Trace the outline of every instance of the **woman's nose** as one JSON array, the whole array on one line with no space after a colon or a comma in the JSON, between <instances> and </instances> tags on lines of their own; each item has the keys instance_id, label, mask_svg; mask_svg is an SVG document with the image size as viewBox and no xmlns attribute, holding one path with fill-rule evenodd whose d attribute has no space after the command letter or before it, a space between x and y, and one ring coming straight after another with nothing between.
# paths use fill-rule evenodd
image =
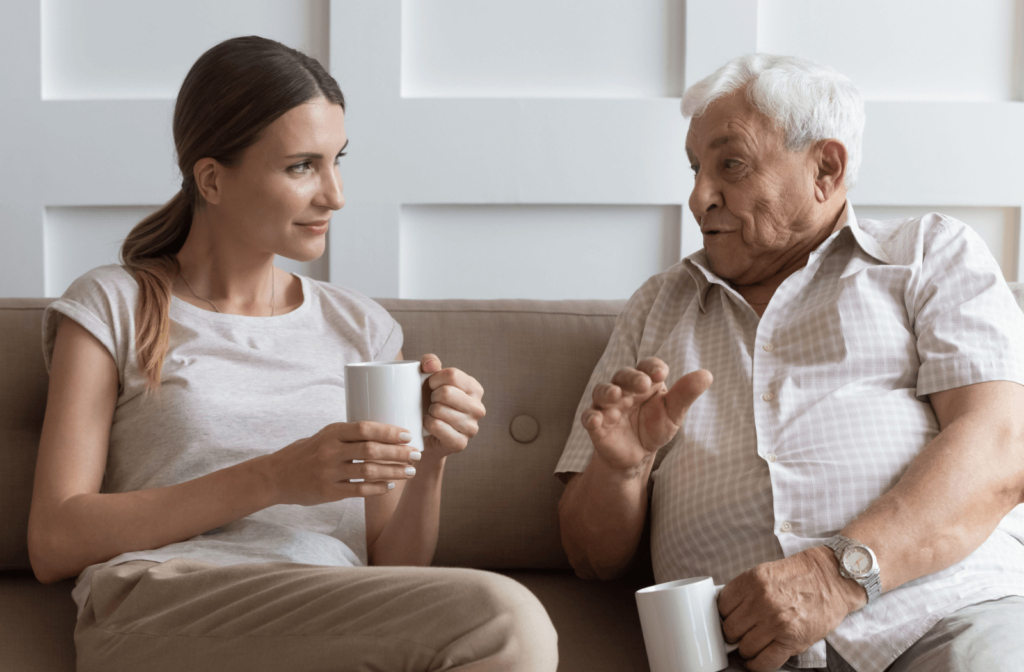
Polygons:
<instances>
[{"instance_id":1,"label":"woman's nose","mask_svg":"<svg viewBox=\"0 0 1024 672\"><path fill-rule=\"evenodd\" d=\"M339 210L344 206L345 202L343 191L343 183L338 168L333 168L322 182L322 195L325 205L329 207L333 210Z\"/></svg>"}]
</instances>

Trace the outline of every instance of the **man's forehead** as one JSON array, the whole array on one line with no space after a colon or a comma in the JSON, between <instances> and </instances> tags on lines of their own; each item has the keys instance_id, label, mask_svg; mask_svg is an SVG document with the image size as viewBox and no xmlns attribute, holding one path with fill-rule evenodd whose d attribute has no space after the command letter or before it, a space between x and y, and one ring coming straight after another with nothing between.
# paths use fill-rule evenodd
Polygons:
<instances>
[{"instance_id":1,"label":"man's forehead","mask_svg":"<svg viewBox=\"0 0 1024 672\"><path fill-rule=\"evenodd\" d=\"M699 149L714 150L735 143L753 140L766 131L770 132L775 129L775 124L766 116L747 102L746 97L731 94L716 101L701 115L691 119L686 138L686 150L689 154Z\"/></svg>"},{"instance_id":2,"label":"man's forehead","mask_svg":"<svg viewBox=\"0 0 1024 672\"><path fill-rule=\"evenodd\" d=\"M695 126L701 118L693 118L686 139L686 152L691 153L698 150L714 150L722 147L749 139L753 129L751 123L742 119L732 118L718 120L718 123Z\"/></svg>"}]
</instances>

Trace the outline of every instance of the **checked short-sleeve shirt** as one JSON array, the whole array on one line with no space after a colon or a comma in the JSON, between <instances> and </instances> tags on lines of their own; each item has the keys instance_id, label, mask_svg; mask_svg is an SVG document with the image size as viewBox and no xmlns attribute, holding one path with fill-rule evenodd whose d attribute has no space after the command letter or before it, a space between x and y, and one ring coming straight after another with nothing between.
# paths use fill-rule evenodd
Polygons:
<instances>
[{"instance_id":1,"label":"checked short-sleeve shirt","mask_svg":"<svg viewBox=\"0 0 1024 672\"><path fill-rule=\"evenodd\" d=\"M572 432L556 472L583 472L594 450L578 416L589 406L594 385L610 380L615 371L656 355L670 366L669 385L686 372L705 367L714 375L714 384L691 408L677 437L660 452L652 476L652 557L658 582L709 574L719 584L760 563L776 560L824 543L897 482L911 461L940 431L928 394L985 381L1006 380L1024 384L1024 318L983 240L961 222L938 214L896 221L858 221L848 204L844 224L811 254L807 264L781 284L761 318L730 285L711 272L703 249L649 280L628 301L580 404ZM1022 505L1009 514L985 543L965 560L943 571L906 584L846 618L827 640L859 672L880 672L943 617L962 607L1010 595L1024 595L1024 509ZM825 666L824 641L790 662L800 667Z\"/></svg>"}]
</instances>

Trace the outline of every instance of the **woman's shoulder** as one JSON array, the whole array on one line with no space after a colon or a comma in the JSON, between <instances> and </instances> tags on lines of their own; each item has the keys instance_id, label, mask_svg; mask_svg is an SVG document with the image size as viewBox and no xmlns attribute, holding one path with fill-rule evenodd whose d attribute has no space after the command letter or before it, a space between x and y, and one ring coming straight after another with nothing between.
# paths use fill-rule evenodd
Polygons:
<instances>
[{"instance_id":1,"label":"woman's shoulder","mask_svg":"<svg viewBox=\"0 0 1024 672\"><path fill-rule=\"evenodd\" d=\"M378 302L355 290L306 277L306 279L312 291L324 305L326 309L356 317L365 316L371 319L383 320L390 323L394 320Z\"/></svg>"},{"instance_id":2,"label":"woman's shoulder","mask_svg":"<svg viewBox=\"0 0 1024 672\"><path fill-rule=\"evenodd\" d=\"M138 284L133 274L125 267L118 264L111 264L92 269L75 280L64 293L63 298L68 298L74 300L105 297L109 299L114 297L133 298L137 296L138 290Z\"/></svg>"},{"instance_id":3,"label":"woman's shoulder","mask_svg":"<svg viewBox=\"0 0 1024 672\"><path fill-rule=\"evenodd\" d=\"M379 303L357 291L325 282L306 278L314 299L320 306L320 313L324 320L352 339L363 343L365 348L363 356L373 360L393 359L400 352L403 341L403 334L401 326Z\"/></svg>"}]
</instances>

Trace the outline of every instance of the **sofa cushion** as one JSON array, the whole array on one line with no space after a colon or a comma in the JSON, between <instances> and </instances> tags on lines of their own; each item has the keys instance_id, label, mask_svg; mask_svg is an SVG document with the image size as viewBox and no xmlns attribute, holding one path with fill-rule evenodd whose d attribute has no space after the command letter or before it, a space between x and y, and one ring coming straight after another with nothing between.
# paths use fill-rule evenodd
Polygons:
<instances>
[{"instance_id":1,"label":"sofa cushion","mask_svg":"<svg viewBox=\"0 0 1024 672\"><path fill-rule=\"evenodd\" d=\"M45 406L48 380L42 355L41 334L42 309L51 301L46 299L0 299L0 569L28 569L27 540L27 526L36 456Z\"/></svg>"},{"instance_id":2,"label":"sofa cushion","mask_svg":"<svg viewBox=\"0 0 1024 672\"><path fill-rule=\"evenodd\" d=\"M379 301L400 322L405 333L404 357L412 360L431 352L439 356L443 365L461 368L482 382L487 413L479 433L463 453L450 457L446 467L439 536L435 564L487 568L550 568L569 567L560 543L557 503L564 486L552 475L568 436L579 401L595 364L604 350L622 302L598 301L561 301L555 302L504 300L480 301L454 300L423 301L386 299Z\"/></svg>"},{"instance_id":3,"label":"sofa cushion","mask_svg":"<svg viewBox=\"0 0 1024 672\"><path fill-rule=\"evenodd\" d=\"M73 672L75 668L75 650L73 636L76 620L76 608L70 594L74 584L73 579L50 585L42 585L30 573L0 573L0 670L43 672Z\"/></svg>"}]
</instances>

